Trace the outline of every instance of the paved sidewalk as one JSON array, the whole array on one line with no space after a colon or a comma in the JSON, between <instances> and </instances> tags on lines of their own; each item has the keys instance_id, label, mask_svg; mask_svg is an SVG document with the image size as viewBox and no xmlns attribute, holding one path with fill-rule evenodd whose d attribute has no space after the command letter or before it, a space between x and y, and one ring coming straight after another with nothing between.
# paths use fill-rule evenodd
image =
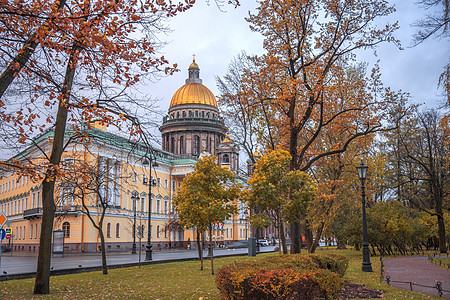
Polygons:
<instances>
[{"instance_id":1,"label":"paved sidewalk","mask_svg":"<svg viewBox=\"0 0 450 300\"><path fill-rule=\"evenodd\" d=\"M58 275L66 273L74 273L86 271L92 271L101 266L101 253L87 253L85 254L68 254L64 256L58 255L53 255L51 261L51 269L52 275ZM34 277L34 273L36 272L37 256L31 256L28 254L17 252L19 253L3 253L1 260L0 271L0 281L4 280L15 279L20 275L25 275L22 277ZM141 260L142 264L167 262L181 260L192 260L198 258L198 251L195 249L188 250L178 249L171 250L153 251L153 258L152 262L145 262L145 250L141 254ZM107 265L112 268L115 266L131 266L139 264L139 254L132 254L128 253L107 253ZM230 249L214 248L214 257L236 255L244 255L248 254L248 248ZM260 248L260 252L269 252L274 250L274 246ZM203 256L208 255L206 249Z\"/></svg>"},{"instance_id":2,"label":"paved sidewalk","mask_svg":"<svg viewBox=\"0 0 450 300\"><path fill-rule=\"evenodd\" d=\"M394 257L383 259L385 267L385 277L390 276L391 285L395 287L410 290L412 285L412 290L435 296L439 296L438 291L435 287L438 281L442 283L443 292L442 297L446 299L450 299L450 271L442 267L436 265L428 261L426 257Z\"/></svg>"}]
</instances>

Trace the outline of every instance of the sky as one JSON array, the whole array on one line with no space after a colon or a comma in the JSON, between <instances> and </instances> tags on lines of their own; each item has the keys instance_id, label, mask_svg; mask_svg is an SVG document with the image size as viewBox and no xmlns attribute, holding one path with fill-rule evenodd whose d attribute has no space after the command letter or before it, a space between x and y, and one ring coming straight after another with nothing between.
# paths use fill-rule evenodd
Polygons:
<instances>
[{"instance_id":1,"label":"sky","mask_svg":"<svg viewBox=\"0 0 450 300\"><path fill-rule=\"evenodd\" d=\"M218 97L215 76L225 76L230 63L241 51L245 51L249 54L261 54L265 52L262 47L263 39L261 35L250 30L249 23L245 21L249 11L255 11L257 4L255 0L242 0L241 6L236 8L225 4L220 11L212 0L207 5L207 0L197 0L193 8L171 19L168 24L173 32L159 37L168 44L161 51L171 63L177 63L180 71L174 75L162 78L157 83L147 82L139 88L143 91L154 98L159 99L158 103L161 110L167 112L171 97L179 87L183 85L187 75L187 69L192 60L193 53L200 68L200 75L204 84ZM443 101L442 91L437 89L438 78L450 56L449 39L441 39L433 38L415 47L411 47L413 34L417 30L410 25L425 15L425 11L412 1L396 0L390 2L396 6L397 11L388 18L379 21L392 23L398 20L400 27L396 34L404 49L400 51L394 44L384 44L378 47L376 51L377 57L371 49L357 54L359 60L367 62L371 65L379 59L383 83L395 90L402 90L411 94L412 101L416 103L425 103L427 107L436 107L438 103Z\"/></svg>"}]
</instances>

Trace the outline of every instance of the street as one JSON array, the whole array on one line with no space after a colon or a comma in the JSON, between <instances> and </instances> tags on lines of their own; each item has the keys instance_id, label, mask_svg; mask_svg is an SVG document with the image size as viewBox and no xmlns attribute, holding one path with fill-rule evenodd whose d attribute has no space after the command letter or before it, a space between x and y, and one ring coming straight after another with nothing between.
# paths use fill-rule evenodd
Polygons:
<instances>
[{"instance_id":1,"label":"street","mask_svg":"<svg viewBox=\"0 0 450 300\"><path fill-rule=\"evenodd\" d=\"M1 260L0 273L0 278L5 275L22 274L36 272L37 254L32 256L18 252L19 253L3 253ZM52 255L51 266L53 271L58 270L71 269L101 266L101 253L89 253L85 254ZM187 250L179 249L169 250L153 251L153 261L167 261L194 258L198 258L198 253L196 249ZM107 253L107 262L108 266L115 265L139 263L139 254L121 253L113 253ZM230 249L214 248L214 257L248 253L248 248ZM266 247L260 247L260 252L269 252L274 250L275 246L270 246ZM141 252L141 262L145 261L145 251ZM205 249L204 256L205 258L208 252Z\"/></svg>"}]
</instances>

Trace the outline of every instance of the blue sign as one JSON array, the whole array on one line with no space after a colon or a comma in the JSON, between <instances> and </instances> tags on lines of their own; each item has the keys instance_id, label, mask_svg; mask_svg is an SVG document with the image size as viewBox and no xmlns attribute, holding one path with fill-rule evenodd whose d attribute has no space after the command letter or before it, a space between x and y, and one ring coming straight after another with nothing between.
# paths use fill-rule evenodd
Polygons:
<instances>
[{"instance_id":1,"label":"blue sign","mask_svg":"<svg viewBox=\"0 0 450 300\"><path fill-rule=\"evenodd\" d=\"M5 229L1 228L3 229L0 229L0 240L1 240L5 239L6 235L6 233Z\"/></svg>"}]
</instances>

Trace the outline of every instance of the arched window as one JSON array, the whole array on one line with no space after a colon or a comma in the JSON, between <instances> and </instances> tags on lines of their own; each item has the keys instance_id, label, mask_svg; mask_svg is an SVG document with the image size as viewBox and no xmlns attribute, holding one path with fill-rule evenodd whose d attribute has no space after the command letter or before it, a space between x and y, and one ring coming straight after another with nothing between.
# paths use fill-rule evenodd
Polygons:
<instances>
[{"instance_id":1,"label":"arched window","mask_svg":"<svg viewBox=\"0 0 450 300\"><path fill-rule=\"evenodd\" d=\"M194 138L194 150L193 154L196 155L198 155L200 152L200 137L197 135L195 135Z\"/></svg>"},{"instance_id":2,"label":"arched window","mask_svg":"<svg viewBox=\"0 0 450 300\"><path fill-rule=\"evenodd\" d=\"M118 222L116 225L116 238L120 238L120 225Z\"/></svg>"},{"instance_id":3,"label":"arched window","mask_svg":"<svg viewBox=\"0 0 450 300\"><path fill-rule=\"evenodd\" d=\"M183 111L182 113L182 117L185 118L186 116L186 111Z\"/></svg>"},{"instance_id":4,"label":"arched window","mask_svg":"<svg viewBox=\"0 0 450 300\"><path fill-rule=\"evenodd\" d=\"M173 136L171 139L170 152L174 153L175 149L175 139Z\"/></svg>"},{"instance_id":5,"label":"arched window","mask_svg":"<svg viewBox=\"0 0 450 300\"><path fill-rule=\"evenodd\" d=\"M204 111L201 111L200 113L200 117L203 118L205 117Z\"/></svg>"},{"instance_id":6,"label":"arched window","mask_svg":"<svg viewBox=\"0 0 450 300\"><path fill-rule=\"evenodd\" d=\"M111 236L111 223L108 223L107 226L107 238L110 238Z\"/></svg>"},{"instance_id":7,"label":"arched window","mask_svg":"<svg viewBox=\"0 0 450 300\"><path fill-rule=\"evenodd\" d=\"M222 162L225 163L229 163L230 162L230 158L228 154L224 154L222 158Z\"/></svg>"},{"instance_id":8,"label":"arched window","mask_svg":"<svg viewBox=\"0 0 450 300\"><path fill-rule=\"evenodd\" d=\"M180 118L180 113L178 112L177 111L176 118Z\"/></svg>"},{"instance_id":9,"label":"arched window","mask_svg":"<svg viewBox=\"0 0 450 300\"><path fill-rule=\"evenodd\" d=\"M157 238L160 238L160 227L158 224L157 229Z\"/></svg>"},{"instance_id":10,"label":"arched window","mask_svg":"<svg viewBox=\"0 0 450 300\"><path fill-rule=\"evenodd\" d=\"M184 154L184 139L182 135L180 138L180 143L179 147L180 149L179 154Z\"/></svg>"},{"instance_id":11,"label":"arched window","mask_svg":"<svg viewBox=\"0 0 450 300\"><path fill-rule=\"evenodd\" d=\"M68 222L64 222L62 225L62 229L64 233L64 237L66 238L70 238L70 223Z\"/></svg>"}]
</instances>

